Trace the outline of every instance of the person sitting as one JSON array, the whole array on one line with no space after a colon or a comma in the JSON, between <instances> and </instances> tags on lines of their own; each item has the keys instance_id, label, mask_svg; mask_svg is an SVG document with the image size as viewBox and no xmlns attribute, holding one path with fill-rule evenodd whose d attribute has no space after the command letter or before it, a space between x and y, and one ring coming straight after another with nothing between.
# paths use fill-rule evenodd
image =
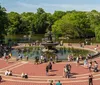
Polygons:
<instances>
[{"instance_id":1,"label":"person sitting","mask_svg":"<svg viewBox=\"0 0 100 85\"><path fill-rule=\"evenodd\" d=\"M10 71L12 70L8 71L8 75L11 76L12 76L12 71Z\"/></svg>"},{"instance_id":2,"label":"person sitting","mask_svg":"<svg viewBox=\"0 0 100 85\"><path fill-rule=\"evenodd\" d=\"M50 85L53 85L53 80L51 80L50 83Z\"/></svg>"},{"instance_id":3,"label":"person sitting","mask_svg":"<svg viewBox=\"0 0 100 85\"><path fill-rule=\"evenodd\" d=\"M22 78L25 78L25 74L23 72L21 75Z\"/></svg>"},{"instance_id":4,"label":"person sitting","mask_svg":"<svg viewBox=\"0 0 100 85\"><path fill-rule=\"evenodd\" d=\"M23 78L27 79L28 78L28 74L25 73L25 77Z\"/></svg>"},{"instance_id":5,"label":"person sitting","mask_svg":"<svg viewBox=\"0 0 100 85\"><path fill-rule=\"evenodd\" d=\"M2 81L2 77L0 75L0 83Z\"/></svg>"},{"instance_id":6,"label":"person sitting","mask_svg":"<svg viewBox=\"0 0 100 85\"><path fill-rule=\"evenodd\" d=\"M5 72L5 76L7 76L9 71L10 70L6 70Z\"/></svg>"}]
</instances>

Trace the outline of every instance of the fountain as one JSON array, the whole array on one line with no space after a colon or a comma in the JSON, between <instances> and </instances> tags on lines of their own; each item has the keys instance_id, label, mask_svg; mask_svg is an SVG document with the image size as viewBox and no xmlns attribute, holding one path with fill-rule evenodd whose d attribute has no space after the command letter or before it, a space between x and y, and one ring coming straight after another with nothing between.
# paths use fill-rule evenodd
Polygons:
<instances>
[{"instance_id":1,"label":"fountain","mask_svg":"<svg viewBox=\"0 0 100 85\"><path fill-rule=\"evenodd\" d=\"M29 56L30 59L35 59L36 55L37 56L40 58L41 55L45 56L47 59L48 60L49 60L51 56L53 59L54 60L57 56L59 60L66 60L68 55L73 54L75 57L79 55L79 54L83 54L81 55L86 56L87 54L91 54L91 52L86 51L88 50L83 50L71 48L67 48L62 46L60 46L56 48L57 44L58 46L59 44L56 40L54 35L51 30L52 29L48 29L48 32L47 32L42 40L41 46L36 45L36 46L23 47L21 48L22 47L15 49L13 49L12 52L12 56L16 56L16 57L20 54L24 55L25 56ZM19 52L18 50L19 48Z\"/></svg>"},{"instance_id":2,"label":"fountain","mask_svg":"<svg viewBox=\"0 0 100 85\"><path fill-rule=\"evenodd\" d=\"M51 28L49 29L48 30L48 31L45 35L45 37L42 42L41 45L45 46L44 47L44 49L42 51L44 55L48 58L50 58L52 56L54 58L55 58L55 54L59 51L56 49L56 47L59 43L55 41L56 40L52 38L54 38L54 34L51 32Z\"/></svg>"}]
</instances>

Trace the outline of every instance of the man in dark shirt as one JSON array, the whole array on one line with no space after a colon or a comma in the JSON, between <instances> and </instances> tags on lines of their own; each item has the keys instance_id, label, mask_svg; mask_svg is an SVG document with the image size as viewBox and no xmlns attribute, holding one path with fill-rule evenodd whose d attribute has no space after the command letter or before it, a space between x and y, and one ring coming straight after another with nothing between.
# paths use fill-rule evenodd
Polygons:
<instances>
[{"instance_id":1,"label":"man in dark shirt","mask_svg":"<svg viewBox=\"0 0 100 85\"><path fill-rule=\"evenodd\" d=\"M49 67L47 64L46 69L46 75L48 75Z\"/></svg>"},{"instance_id":2,"label":"man in dark shirt","mask_svg":"<svg viewBox=\"0 0 100 85\"><path fill-rule=\"evenodd\" d=\"M93 85L93 76L91 75L89 75L89 85Z\"/></svg>"}]
</instances>

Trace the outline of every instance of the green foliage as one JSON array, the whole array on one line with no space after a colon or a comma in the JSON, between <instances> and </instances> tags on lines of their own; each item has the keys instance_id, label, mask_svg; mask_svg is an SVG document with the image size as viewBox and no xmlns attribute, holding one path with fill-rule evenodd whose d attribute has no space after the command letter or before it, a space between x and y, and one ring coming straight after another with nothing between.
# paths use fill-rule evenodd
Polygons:
<instances>
[{"instance_id":1,"label":"green foliage","mask_svg":"<svg viewBox=\"0 0 100 85\"><path fill-rule=\"evenodd\" d=\"M6 34L5 33L6 28L7 30L8 20L7 15L5 11L7 10L5 8L0 6L0 35Z\"/></svg>"},{"instance_id":2,"label":"green foliage","mask_svg":"<svg viewBox=\"0 0 100 85\"><path fill-rule=\"evenodd\" d=\"M22 30L19 32L23 32L24 34L28 34L32 35L32 32L33 34L35 29L34 28L34 18L35 14L31 12L27 12L26 14L25 12L21 14L21 18L20 21L21 21L19 26L19 30Z\"/></svg>"},{"instance_id":3,"label":"green foliage","mask_svg":"<svg viewBox=\"0 0 100 85\"><path fill-rule=\"evenodd\" d=\"M78 11L74 10L65 12L63 11L56 11L52 14L50 13L46 13L43 8L38 8L36 13L30 12L24 12L21 14L14 12L6 13L6 9L5 8L0 6L0 30L3 30L1 31L0 32L0 38L3 38L5 34L19 34L32 35L33 33L36 34L44 34L48 29L52 27L52 31L59 37L60 36L72 38L89 38L96 37L96 38L99 42L100 38L100 29L99 31L100 23L100 13L98 11L94 10L93 10L90 12L86 12Z\"/></svg>"},{"instance_id":4,"label":"green foliage","mask_svg":"<svg viewBox=\"0 0 100 85\"><path fill-rule=\"evenodd\" d=\"M62 11L55 11L53 15L54 21L61 19L61 17L65 15L66 13Z\"/></svg>"},{"instance_id":5,"label":"green foliage","mask_svg":"<svg viewBox=\"0 0 100 85\"><path fill-rule=\"evenodd\" d=\"M100 23L95 29L96 40L99 42L100 42Z\"/></svg>"},{"instance_id":6,"label":"green foliage","mask_svg":"<svg viewBox=\"0 0 100 85\"><path fill-rule=\"evenodd\" d=\"M16 34L17 32L18 27L19 29L20 21L19 23L20 18L19 14L16 12L12 12L8 13L8 15L9 25L7 30L7 34Z\"/></svg>"},{"instance_id":7,"label":"green foliage","mask_svg":"<svg viewBox=\"0 0 100 85\"><path fill-rule=\"evenodd\" d=\"M55 33L55 32L63 36L71 38L78 38L76 37L81 38L92 37L90 36L94 33L91 31L89 18L87 18L87 16L86 12L73 12L69 13L70 12L66 13L67 14L60 19L56 21L52 27L53 32ZM89 31L89 35L88 33Z\"/></svg>"},{"instance_id":8,"label":"green foliage","mask_svg":"<svg viewBox=\"0 0 100 85\"><path fill-rule=\"evenodd\" d=\"M0 4L0 43L2 43L5 35L6 34L6 30L8 25L8 20L6 12L6 10L3 6L2 8Z\"/></svg>"}]
</instances>

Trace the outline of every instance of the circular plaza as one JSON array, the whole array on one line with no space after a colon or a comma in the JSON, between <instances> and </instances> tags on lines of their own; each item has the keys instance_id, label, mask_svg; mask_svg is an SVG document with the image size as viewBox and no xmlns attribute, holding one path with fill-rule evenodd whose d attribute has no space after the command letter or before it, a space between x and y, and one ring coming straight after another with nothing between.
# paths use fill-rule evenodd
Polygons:
<instances>
[{"instance_id":1,"label":"circular plaza","mask_svg":"<svg viewBox=\"0 0 100 85\"><path fill-rule=\"evenodd\" d=\"M37 64L39 65L34 64L34 62L30 61L16 61L16 59L12 57L7 63L2 57L0 60L0 73L2 77L3 81L2 79L1 85L23 85L21 84L26 85L49 85L50 81L52 80L54 84L59 80L60 80L63 85L88 85L88 78L89 74L92 74L93 76L93 81L94 85L99 85L100 76L99 72L95 72L91 71L91 73L88 69L88 67L84 67L83 62L84 61L80 61L79 65L77 67L76 62L77 61L70 61L72 62L65 61L52 64L52 70L48 72L48 76L46 76L46 71L45 71L47 63ZM70 64L71 65L71 69L70 78L64 78L63 73L63 69L66 64ZM94 50L94 49L96 45L87 45L83 48L85 49L92 50ZM12 70L13 75L11 76L5 76L5 71L7 70ZM21 74L23 73L27 73L28 75L28 79L25 79L21 78ZM99 69L100 67L99 64L100 60L99 55L98 57L93 58L92 61L97 61L98 63L99 68L98 66ZM71 46L76 47L77 47L81 49L81 48L78 44L74 44ZM98 47L97 51L99 51L100 48ZM67 48L67 44L63 44L66 46Z\"/></svg>"}]
</instances>

